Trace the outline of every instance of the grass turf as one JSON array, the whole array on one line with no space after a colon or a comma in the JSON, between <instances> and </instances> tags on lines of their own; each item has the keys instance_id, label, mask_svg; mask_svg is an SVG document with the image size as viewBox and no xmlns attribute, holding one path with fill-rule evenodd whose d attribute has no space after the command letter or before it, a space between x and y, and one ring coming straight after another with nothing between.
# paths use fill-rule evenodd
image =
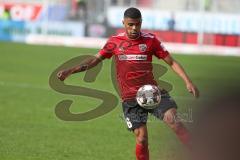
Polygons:
<instances>
[{"instance_id":1,"label":"grass turf","mask_svg":"<svg viewBox=\"0 0 240 160\"><path fill-rule=\"evenodd\" d=\"M48 84L48 79L50 75L59 65L76 56L96 53L97 49L92 49L61 47L28 45L2 42L0 44L0 138L0 160L59 160L63 159L74 160L97 160L101 159L108 160L129 160L134 159L134 149L135 143L134 136L126 130L126 126L122 118L121 104L111 112L101 117L85 122L69 122L63 121L57 118L54 112L55 105L60 101L64 99L69 99L74 100L71 111L76 113L90 110L100 102L96 100L79 96L67 95L61 94L52 90ZM201 91L202 98L208 98L212 96L216 88L220 88L236 87L237 83L240 79L239 73L240 65L240 58L236 57L203 56L197 55L192 56L188 55L173 55L179 61L180 61ZM149 137L150 151L152 160L162 159L160 160L176 159L181 145L173 133L161 122L153 119L148 125L149 129ZM184 113L188 107L192 107L199 100L195 100L186 90L183 82L170 70L161 78L174 86L171 94L177 102L179 106L179 111ZM87 83L82 80L82 74L78 74L71 76L67 82L76 85L83 85L88 87L111 92L115 95L117 95L111 82L110 74L111 70L110 68L111 60L105 60L101 71L97 79L94 83ZM155 59L154 62L164 64Z\"/></svg>"}]
</instances>

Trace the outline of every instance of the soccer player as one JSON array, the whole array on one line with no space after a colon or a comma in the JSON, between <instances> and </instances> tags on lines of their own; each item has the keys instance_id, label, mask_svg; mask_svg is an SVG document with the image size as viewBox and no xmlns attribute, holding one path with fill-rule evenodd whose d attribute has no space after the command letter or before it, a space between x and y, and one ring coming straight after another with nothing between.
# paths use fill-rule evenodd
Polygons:
<instances>
[{"instance_id":1,"label":"soccer player","mask_svg":"<svg viewBox=\"0 0 240 160\"><path fill-rule=\"evenodd\" d=\"M147 125L146 127L148 113L150 113L162 120L175 132L180 141L188 147L190 147L190 136L188 131L181 122L176 119L176 110L177 106L175 102L165 90L162 90L162 98L159 106L150 110L145 109L139 106L135 99L136 93L141 86L147 84L157 85L152 72L152 56L155 56L165 62L182 78L186 85L187 90L197 98L199 94L197 87L193 83L180 64L172 58L168 51L163 46L156 36L150 33L145 33L141 32L142 19L141 12L136 8L128 8L124 13L123 24L126 32L113 36L111 36L103 48L92 58L88 59L82 64L69 69L63 70L58 73L58 78L63 81L69 76L74 73L81 72L91 68L95 66L104 59L108 59L114 56L116 64L116 74L121 96L124 115L129 130L133 131L136 137L136 156L137 160L149 160L148 142L148 138Z\"/></svg>"}]
</instances>

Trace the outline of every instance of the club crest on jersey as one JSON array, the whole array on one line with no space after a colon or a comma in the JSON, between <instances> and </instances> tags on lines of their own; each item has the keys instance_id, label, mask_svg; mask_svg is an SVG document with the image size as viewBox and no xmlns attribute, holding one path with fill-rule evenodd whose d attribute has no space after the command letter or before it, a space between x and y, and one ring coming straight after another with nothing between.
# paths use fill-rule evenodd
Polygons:
<instances>
[{"instance_id":1,"label":"club crest on jersey","mask_svg":"<svg viewBox=\"0 0 240 160\"><path fill-rule=\"evenodd\" d=\"M145 44L139 44L139 49L141 52L145 52L147 48L147 45Z\"/></svg>"}]
</instances>

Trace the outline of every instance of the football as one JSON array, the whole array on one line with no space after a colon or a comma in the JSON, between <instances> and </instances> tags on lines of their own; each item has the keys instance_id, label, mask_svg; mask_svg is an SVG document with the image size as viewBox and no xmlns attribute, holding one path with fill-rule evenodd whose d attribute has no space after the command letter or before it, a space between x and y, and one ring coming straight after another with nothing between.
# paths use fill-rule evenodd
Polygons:
<instances>
[{"instance_id":1,"label":"football","mask_svg":"<svg viewBox=\"0 0 240 160\"><path fill-rule=\"evenodd\" d=\"M146 109L152 109L156 107L160 104L161 98L161 94L160 90L157 86L148 84L149 85L145 85L139 88L137 92L136 99L137 103L142 107Z\"/></svg>"}]
</instances>

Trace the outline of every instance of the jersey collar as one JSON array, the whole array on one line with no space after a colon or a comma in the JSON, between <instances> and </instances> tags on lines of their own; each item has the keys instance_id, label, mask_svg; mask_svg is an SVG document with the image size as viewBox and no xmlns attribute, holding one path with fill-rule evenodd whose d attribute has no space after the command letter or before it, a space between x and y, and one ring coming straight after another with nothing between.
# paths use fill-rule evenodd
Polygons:
<instances>
[{"instance_id":1,"label":"jersey collar","mask_svg":"<svg viewBox=\"0 0 240 160\"><path fill-rule=\"evenodd\" d=\"M133 39L129 38L126 33L126 31L124 34L127 39L130 40L134 40L132 41L137 40L142 37L142 32L140 32L139 36L137 38Z\"/></svg>"}]
</instances>

